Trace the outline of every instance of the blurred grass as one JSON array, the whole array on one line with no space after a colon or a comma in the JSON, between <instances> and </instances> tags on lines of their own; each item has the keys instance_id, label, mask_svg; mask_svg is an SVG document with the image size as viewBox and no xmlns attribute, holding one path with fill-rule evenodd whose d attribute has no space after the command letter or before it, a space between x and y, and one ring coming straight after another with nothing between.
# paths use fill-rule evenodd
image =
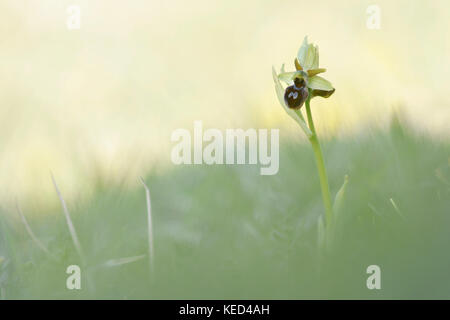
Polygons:
<instances>
[{"instance_id":1,"label":"blurred grass","mask_svg":"<svg viewBox=\"0 0 450 320\"><path fill-rule=\"evenodd\" d=\"M80 195L88 198L96 191L91 180L100 175L106 185L127 183L134 187L140 185L134 176L144 174L157 165L170 164L170 133L177 128L191 128L193 120L202 120L205 126L222 129L255 126L269 128L297 129L277 103L270 74L272 64L278 69L283 62L291 71L293 59L305 35L320 47L320 66L327 68L326 78L338 89L332 98L314 101L314 113L322 136L359 134L373 124L384 126L388 123L391 110L402 104L409 107L402 110L419 130L424 130L437 137L448 137L450 114L447 76L450 72L449 54L450 46L449 20L450 2L446 0L423 1L419 0L348 0L344 3L330 0L301 1L209 0L132 1L114 0L104 1L76 0L81 9L81 29L69 31L66 26L67 6L75 4L72 0L2 0L0 4L0 144L0 205L12 206L15 198L25 201L34 201L38 206L57 205L52 185L48 180L48 170L64 179L66 200L79 200ZM368 5L379 4L381 11L381 30L371 30L366 27Z\"/></svg>"},{"instance_id":2,"label":"blurred grass","mask_svg":"<svg viewBox=\"0 0 450 320\"><path fill-rule=\"evenodd\" d=\"M9 0L0 2L0 59L3 71L0 75L0 145L0 298L419 298L448 298L449 188L450 184L448 127L450 102L447 92L449 34L448 1L377 0L382 12L381 30L366 29L366 10L371 1L253 1L120 1L98 2L79 0L83 16L80 31L67 31L66 24L68 0L35 1ZM320 46L321 62L337 90L331 99L313 101L320 137L326 137L324 148L333 194L339 189L345 173L350 176L341 229L332 254L319 263L316 247L317 216L323 211L311 148L297 139L298 129L277 104L269 68L290 62L305 34ZM189 128L199 118L207 128L283 128L280 173L274 177L260 176L256 166L170 167L170 132L179 127ZM80 263L50 179L49 171L54 172L70 210L88 261L81 293L65 289L66 266ZM116 267L104 267L107 260L147 254L145 196L137 178L145 172L152 194L156 248L155 279L150 282L147 259ZM35 234L59 260L51 261L31 240L12 205L17 198ZM365 289L366 268L371 263L382 267L382 290L375 292ZM405 128L396 119L388 130L372 128L388 127L391 110L402 104L409 107L397 111L412 121ZM87 276L93 281L91 290L86 284Z\"/></svg>"},{"instance_id":3,"label":"blurred grass","mask_svg":"<svg viewBox=\"0 0 450 320\"><path fill-rule=\"evenodd\" d=\"M448 298L450 255L448 251L450 219L450 144L413 133L394 118L388 131L369 131L365 136L327 139L323 144L333 195L338 190L346 173L350 178L337 240L333 244L333 251L320 262L316 242L317 218L323 211L315 165L310 146L290 140L282 140L280 154L280 172L274 176L260 176L257 166L194 166L178 167L165 173L150 173L145 179L151 189L155 242L155 278L149 279L148 258L112 268L102 265L110 259L147 254L146 212L144 190L138 188L131 190L99 182L95 184L95 193L89 202L79 203L71 201L68 205L89 265L87 270L82 269L82 291L70 291L65 288L67 265L81 263L72 242L60 208L54 207L50 213L37 206L27 205L24 211L34 232L60 261L53 262L34 244L19 221L12 218L17 212L1 212L0 255L4 260L0 264L0 286L3 290L3 298L56 298L61 299L84 298L173 298L231 298L235 299L264 298ZM366 267L372 264L380 265L382 289L371 291L366 288ZM93 290L88 290L86 276L92 280ZM390 197L394 200L402 215L390 204ZM64 181L60 186L64 196Z\"/></svg>"}]
</instances>

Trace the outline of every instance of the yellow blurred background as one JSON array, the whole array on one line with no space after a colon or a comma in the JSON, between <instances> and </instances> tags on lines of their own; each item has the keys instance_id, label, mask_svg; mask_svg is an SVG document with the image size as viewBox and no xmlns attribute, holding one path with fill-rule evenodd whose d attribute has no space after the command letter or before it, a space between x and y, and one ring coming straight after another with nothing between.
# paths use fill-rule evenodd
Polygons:
<instances>
[{"instance_id":1,"label":"yellow blurred background","mask_svg":"<svg viewBox=\"0 0 450 320\"><path fill-rule=\"evenodd\" d=\"M192 130L193 120L203 120L205 127L227 128L248 127L282 128L281 137L291 135L301 136L301 132L278 104L273 87L271 68L286 63L286 70L293 70L293 60L305 35L320 47L320 66L329 69L325 75L337 89L330 99L314 99L312 107L320 134L344 136L363 134L375 127L385 127L394 111L401 112L417 130L433 135L437 139L449 139L450 97L447 90L450 52L450 2L414 0L392 1L253 1L171 0L167 1L121 0L1 0L0 5L0 143L0 204L9 205L16 199L38 205L57 200L50 178L50 171L54 174L67 198L88 196L94 188L93 179L98 177L111 184L135 185L138 177L153 169L163 172L170 165L171 132L180 126ZM79 5L81 10L81 29L67 30L68 5ZM381 10L380 30L367 29L368 5L377 5Z\"/></svg>"}]
</instances>

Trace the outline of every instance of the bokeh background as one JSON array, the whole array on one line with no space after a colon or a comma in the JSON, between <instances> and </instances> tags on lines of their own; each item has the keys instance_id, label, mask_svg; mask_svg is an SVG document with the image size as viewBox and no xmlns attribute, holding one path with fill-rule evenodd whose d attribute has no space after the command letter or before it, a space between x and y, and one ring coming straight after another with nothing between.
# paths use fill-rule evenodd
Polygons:
<instances>
[{"instance_id":1,"label":"bokeh background","mask_svg":"<svg viewBox=\"0 0 450 320\"><path fill-rule=\"evenodd\" d=\"M50 170L64 181L67 197L90 195L91 178L100 175L110 183L137 184L136 176L143 175L156 165L162 170L170 166L170 132L179 127L191 129L195 119L203 120L205 127L253 127L282 128L281 136L300 133L276 102L271 76L271 66L293 68L292 61L305 35L320 47L320 65L328 69L326 76L338 89L331 99L313 101L317 125L322 135L364 134L371 126L384 126L395 110L409 119L415 130L425 131L437 139L448 138L450 114L446 75L450 74L449 54L449 1L347 1L340 3L329 1L96 1L13 1L3 0L0 4L1 19L0 38L0 99L2 104L0 110L0 202L9 204L15 197L25 201L54 202L53 189L49 176ZM67 30L67 6L77 4L81 9L81 30ZM381 29L367 29L367 7L374 4L381 8Z\"/></svg>"},{"instance_id":2,"label":"bokeh background","mask_svg":"<svg viewBox=\"0 0 450 320\"><path fill-rule=\"evenodd\" d=\"M444 0L348 1L259 1L47 0L0 0L0 298L449 298L450 278L447 274L450 267L448 251L450 218L450 99L447 88L450 71L450 2ZM320 66L328 69L325 77L335 85L336 93L328 99L313 99L312 108L318 133L322 141L333 197L347 174L349 178L346 204L334 248L324 256L317 249L317 219L323 212L315 164L308 141L278 103L271 75L271 67L293 69L293 60L305 35L320 47ZM192 130L194 120L202 120L205 128L280 128L280 174L262 178L256 166L175 166L170 162L171 134L177 127ZM85 252L89 272L83 271L83 291L76 292L65 289L67 264L82 264L74 247L51 178L52 172L66 201ZM154 219L156 278L149 277L145 197L138 177L143 176L151 190ZM369 291L365 286L367 265L381 265L383 291ZM16 202L20 205L33 231L54 258L39 250L19 218ZM67 30L68 5L81 6L81 29ZM368 5L378 5L381 10L381 29L367 29ZM138 260L122 264L130 256Z\"/></svg>"}]
</instances>

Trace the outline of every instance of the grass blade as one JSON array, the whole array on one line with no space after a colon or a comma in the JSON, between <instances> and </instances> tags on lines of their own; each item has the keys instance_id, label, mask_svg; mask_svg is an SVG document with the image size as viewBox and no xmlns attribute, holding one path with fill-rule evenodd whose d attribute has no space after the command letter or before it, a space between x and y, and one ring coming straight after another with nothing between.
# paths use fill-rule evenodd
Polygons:
<instances>
[{"instance_id":1,"label":"grass blade","mask_svg":"<svg viewBox=\"0 0 450 320\"><path fill-rule=\"evenodd\" d=\"M148 239L149 255L149 259L150 269L152 273L154 269L154 248L152 220L151 211L151 207L150 192L148 187L145 183L142 177L140 179L145 189L146 195L147 210L148 230L147 228L148 234Z\"/></svg>"},{"instance_id":2,"label":"grass blade","mask_svg":"<svg viewBox=\"0 0 450 320\"><path fill-rule=\"evenodd\" d=\"M395 210L400 217L404 219L404 217L402 213L393 199L394 198L390 198L390 201Z\"/></svg>"},{"instance_id":3,"label":"grass blade","mask_svg":"<svg viewBox=\"0 0 450 320\"><path fill-rule=\"evenodd\" d=\"M107 261L103 264L103 266L108 267L113 267L131 263L138 261L146 257L145 253L144 255L140 255L136 256L128 257L113 259L111 259Z\"/></svg>"},{"instance_id":4,"label":"grass blade","mask_svg":"<svg viewBox=\"0 0 450 320\"><path fill-rule=\"evenodd\" d=\"M83 265L86 265L86 261L83 252L82 248L80 243L74 226L69 213L66 203L63 198L55 180L53 175L51 175L54 186L61 203L68 227L75 247L80 257L81 261Z\"/></svg>"},{"instance_id":5,"label":"grass blade","mask_svg":"<svg viewBox=\"0 0 450 320\"><path fill-rule=\"evenodd\" d=\"M17 201L16 203L16 207L22 221L24 225L26 230L33 241L36 245L50 257L53 259L57 259L50 252L47 248L36 236L32 230L25 216L18 203Z\"/></svg>"}]
</instances>

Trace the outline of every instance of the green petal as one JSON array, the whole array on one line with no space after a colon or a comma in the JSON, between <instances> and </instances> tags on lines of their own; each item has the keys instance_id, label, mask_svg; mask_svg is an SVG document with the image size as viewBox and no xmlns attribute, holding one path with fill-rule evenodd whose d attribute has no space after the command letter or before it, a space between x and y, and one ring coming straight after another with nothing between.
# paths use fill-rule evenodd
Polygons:
<instances>
[{"instance_id":1,"label":"green petal","mask_svg":"<svg viewBox=\"0 0 450 320\"><path fill-rule=\"evenodd\" d=\"M304 64L300 63L303 67L304 70L308 70L312 69L315 62L319 60L318 59L316 52L316 48L311 44L309 44L306 52L306 56L304 58L303 63Z\"/></svg>"},{"instance_id":2,"label":"green petal","mask_svg":"<svg viewBox=\"0 0 450 320\"><path fill-rule=\"evenodd\" d=\"M301 74L297 71L293 72L285 72L278 74L278 79L287 83L288 84L289 84L297 77L301 76Z\"/></svg>"},{"instance_id":3,"label":"green petal","mask_svg":"<svg viewBox=\"0 0 450 320\"><path fill-rule=\"evenodd\" d=\"M318 46L315 46L314 48L315 50L314 59L310 69L317 69L319 66L319 50Z\"/></svg>"},{"instance_id":4,"label":"green petal","mask_svg":"<svg viewBox=\"0 0 450 320\"><path fill-rule=\"evenodd\" d=\"M302 68L306 71L312 69L317 69L319 64L319 56L318 47L308 43L307 37L305 37L303 42L298 52L297 57L298 61Z\"/></svg>"},{"instance_id":5,"label":"green petal","mask_svg":"<svg viewBox=\"0 0 450 320\"><path fill-rule=\"evenodd\" d=\"M294 63L295 66L297 71L302 71L303 69L298 60L298 58L295 58Z\"/></svg>"},{"instance_id":6,"label":"green petal","mask_svg":"<svg viewBox=\"0 0 450 320\"><path fill-rule=\"evenodd\" d=\"M327 71L326 70L325 68L313 68L315 69L308 70L307 73L309 77L312 77L316 75Z\"/></svg>"},{"instance_id":7,"label":"green petal","mask_svg":"<svg viewBox=\"0 0 450 320\"><path fill-rule=\"evenodd\" d=\"M286 84L291 85L295 78L300 78L302 79L307 78L307 74L303 71L285 72L283 72L285 68L281 68L282 71L279 75L278 73L278 79L284 81Z\"/></svg>"},{"instance_id":8,"label":"green petal","mask_svg":"<svg viewBox=\"0 0 450 320\"><path fill-rule=\"evenodd\" d=\"M272 71L273 79L275 84L275 88L279 102L287 113L290 116L297 122L308 137L309 139L312 135L312 133L306 124L306 123L303 116L300 111L301 110L296 110L288 108L285 104L284 99L284 92L285 90L281 84L279 77L281 75L277 75L275 70L272 66Z\"/></svg>"},{"instance_id":9,"label":"green petal","mask_svg":"<svg viewBox=\"0 0 450 320\"><path fill-rule=\"evenodd\" d=\"M304 62L307 54L308 48L308 41L307 36L305 36L302 44L298 51L297 55L297 59L299 63L303 68L304 66Z\"/></svg>"}]
</instances>

